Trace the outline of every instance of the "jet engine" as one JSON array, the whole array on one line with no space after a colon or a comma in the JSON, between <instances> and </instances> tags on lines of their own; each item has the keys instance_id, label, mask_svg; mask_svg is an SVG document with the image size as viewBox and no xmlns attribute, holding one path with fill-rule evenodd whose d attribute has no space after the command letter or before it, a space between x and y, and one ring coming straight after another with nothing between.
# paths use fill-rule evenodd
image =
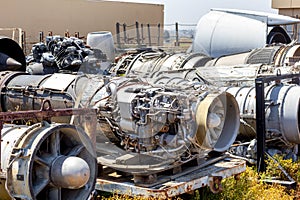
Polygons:
<instances>
[{"instance_id":1,"label":"jet engine","mask_svg":"<svg viewBox=\"0 0 300 200\"><path fill-rule=\"evenodd\" d=\"M174 162L179 161L189 160L195 157L203 157L212 150L222 152L227 150L235 139L239 124L237 104L232 96L227 93L222 93L210 91L209 87L202 87L197 90L190 89L191 86L181 86L156 84L150 80L145 80L122 78L116 78L98 92L106 95L96 95L92 100L93 106L99 109L99 116L100 124L105 125L110 129L103 129L106 136L112 141L116 142L124 151L115 154L105 155L98 158L101 162L120 170L130 171L134 173L142 173L141 169L146 173L153 172L161 170L162 165L167 168Z\"/></svg>"},{"instance_id":2,"label":"jet engine","mask_svg":"<svg viewBox=\"0 0 300 200\"><path fill-rule=\"evenodd\" d=\"M44 122L35 124L31 126L19 125L4 125L1 134L1 160L0 187L1 199L37 199L87 199L93 190L95 185L97 164L92 144L86 133L81 129L72 125L66 124L50 124Z\"/></svg>"},{"instance_id":3,"label":"jet engine","mask_svg":"<svg viewBox=\"0 0 300 200\"><path fill-rule=\"evenodd\" d=\"M30 110L39 108L42 100L49 99L54 108L79 107L92 107L97 109L98 130L97 151L99 163L119 170L133 173L146 174L150 172L160 171L165 168L172 168L176 162L186 162L194 159L203 158L211 151L225 152L235 140L238 131L239 123L238 105L232 95L226 92L221 92L205 84L187 85L183 79L177 81L176 84L159 81L155 81L133 77L106 78L101 76L89 75L56 74L50 75L36 75L20 74L5 72L2 82L3 88L1 92L1 104L2 111L23 110ZM64 117L51 120L56 122L67 121L71 119Z\"/></svg>"},{"instance_id":4,"label":"jet engine","mask_svg":"<svg viewBox=\"0 0 300 200\"><path fill-rule=\"evenodd\" d=\"M285 46L279 47L270 47L252 51L245 56L239 57L244 54L238 54L230 56L226 56L213 60L202 54L169 54L162 52L145 52L132 56L128 55L111 69L112 73L120 74L124 73L128 75L133 74L138 74L143 77L155 80L159 80L162 84L175 82L182 79L187 80L191 84L196 82L201 83L207 83L216 87L221 88L235 96L240 108L241 124L238 137L242 141L248 141L255 138L256 134L255 128L256 128L255 90L253 86L255 78L264 76L286 74L299 72L298 67L294 65L283 65L274 66L274 60L278 60L278 63L287 61L292 62L297 62L299 49L298 44L297 47L289 47ZM276 83L272 83L265 89L266 113L266 128L268 135L269 147L274 147L284 149L289 149L300 143L299 126L298 128L299 120L298 115L299 109L300 89L299 85ZM239 64L229 65L228 62L234 62L234 59L239 60ZM244 63L247 57L251 63ZM269 63L265 63L268 59ZM224 65L218 63L223 63Z\"/></svg>"},{"instance_id":5,"label":"jet engine","mask_svg":"<svg viewBox=\"0 0 300 200\"><path fill-rule=\"evenodd\" d=\"M290 49L291 48L275 46L273 47L268 47L251 51L251 52L222 57L215 59L213 59L202 54L194 53L183 53L171 54L159 51L153 51L127 55L120 59L120 60L115 66L110 69L110 72L115 75L132 74L148 77L152 77L163 76L164 72L171 76L180 77L187 80L199 81L221 86L246 86L244 85L252 86L255 78L271 75L277 75L293 73L297 73L299 70L297 66L291 65L284 65L278 64L275 68L273 60L285 60L285 62L293 60L295 64L298 55L299 47ZM288 52L286 53L281 52L281 54L277 53L281 48Z\"/></svg>"}]
</instances>

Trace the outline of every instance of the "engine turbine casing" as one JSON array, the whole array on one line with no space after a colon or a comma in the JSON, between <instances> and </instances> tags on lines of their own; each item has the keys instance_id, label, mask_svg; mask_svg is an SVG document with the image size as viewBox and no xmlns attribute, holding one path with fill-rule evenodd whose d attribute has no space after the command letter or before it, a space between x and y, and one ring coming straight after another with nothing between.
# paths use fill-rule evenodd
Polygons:
<instances>
[{"instance_id":1,"label":"engine turbine casing","mask_svg":"<svg viewBox=\"0 0 300 200\"><path fill-rule=\"evenodd\" d=\"M4 125L1 134L2 139L1 144L1 169L5 176L6 181L5 185L6 191L1 188L1 196L7 193L13 198L28 199L87 199L94 188L97 175L97 166L94 149L90 140L85 132L81 129L72 125L66 124L48 124L47 121L30 126L20 125Z\"/></svg>"}]
</instances>

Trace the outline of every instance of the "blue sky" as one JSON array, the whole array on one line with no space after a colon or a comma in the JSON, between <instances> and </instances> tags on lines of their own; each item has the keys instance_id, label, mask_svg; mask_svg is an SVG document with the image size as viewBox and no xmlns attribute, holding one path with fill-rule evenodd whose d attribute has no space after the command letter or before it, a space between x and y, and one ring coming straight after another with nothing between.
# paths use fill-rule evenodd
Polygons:
<instances>
[{"instance_id":1,"label":"blue sky","mask_svg":"<svg viewBox=\"0 0 300 200\"><path fill-rule=\"evenodd\" d=\"M183 23L196 24L203 14L209 12L210 8L229 8L250 10L263 11L277 13L277 10L271 9L271 0L117 0L120 1L138 2L151 3L161 3L165 5L165 23L168 24L176 22Z\"/></svg>"}]
</instances>

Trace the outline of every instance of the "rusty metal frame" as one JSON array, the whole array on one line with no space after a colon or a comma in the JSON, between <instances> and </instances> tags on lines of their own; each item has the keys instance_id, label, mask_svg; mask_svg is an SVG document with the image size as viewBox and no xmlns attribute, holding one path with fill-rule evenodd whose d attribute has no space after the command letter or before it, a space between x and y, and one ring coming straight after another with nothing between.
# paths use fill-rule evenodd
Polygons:
<instances>
[{"instance_id":1,"label":"rusty metal frame","mask_svg":"<svg viewBox=\"0 0 300 200\"><path fill-rule=\"evenodd\" d=\"M142 196L146 198L151 198L166 199L178 196L178 195L191 192L195 190L203 187L208 186L216 193L222 190L222 187L220 181L225 178L233 176L238 177L238 175L246 170L246 162L239 159L227 158L220 159L214 163L203 167L197 167L192 169L187 172L183 172L175 175L162 178L165 181L154 186L149 187L139 186L136 185L129 180L125 182L121 177L119 182L115 177L110 180L106 178L98 178L96 184L95 189L100 191L113 192L118 194L122 194L132 196Z\"/></svg>"},{"instance_id":2,"label":"rusty metal frame","mask_svg":"<svg viewBox=\"0 0 300 200\"><path fill-rule=\"evenodd\" d=\"M96 113L96 109L86 108L75 108L57 109L53 109L49 100L44 100L42 103L41 109L39 110L22 111L6 112L0 112L0 152L1 150L1 132L3 127L3 123L6 122L10 122L15 120L32 119L39 119L44 120L51 121L50 119L53 117L63 116L82 115L91 115ZM0 176L2 172L1 167L1 161L0 164ZM0 154L0 162L1 160L1 152Z\"/></svg>"}]
</instances>

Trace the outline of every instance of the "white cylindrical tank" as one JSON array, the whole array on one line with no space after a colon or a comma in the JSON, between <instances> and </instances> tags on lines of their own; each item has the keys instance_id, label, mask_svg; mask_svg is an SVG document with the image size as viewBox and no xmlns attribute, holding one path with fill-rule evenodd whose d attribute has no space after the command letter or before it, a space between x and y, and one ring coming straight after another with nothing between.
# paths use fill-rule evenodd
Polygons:
<instances>
[{"instance_id":1,"label":"white cylindrical tank","mask_svg":"<svg viewBox=\"0 0 300 200\"><path fill-rule=\"evenodd\" d=\"M216 57L249 51L251 49L264 47L267 44L280 43L287 44L292 41L286 31L279 25L299 23L299 20L291 17L269 13L244 10L228 9L212 9L209 13L203 16L199 21L196 28L195 37L193 42L192 51L196 53L203 53L212 57Z\"/></svg>"},{"instance_id":2,"label":"white cylindrical tank","mask_svg":"<svg viewBox=\"0 0 300 200\"><path fill-rule=\"evenodd\" d=\"M107 31L100 31L98 32L94 32L88 33L87 38L87 45L94 49L99 49L104 53L106 54L108 62L109 61L114 61L115 53L114 46L114 42L113 37L111 32Z\"/></svg>"},{"instance_id":3,"label":"white cylindrical tank","mask_svg":"<svg viewBox=\"0 0 300 200\"><path fill-rule=\"evenodd\" d=\"M262 47L266 44L267 34L267 24L263 22L253 19L224 12L216 11L211 11L200 19L197 25L196 30L192 51L202 53L212 57L218 57L223 55L227 55L238 52L242 52L250 50L255 48Z\"/></svg>"}]
</instances>

